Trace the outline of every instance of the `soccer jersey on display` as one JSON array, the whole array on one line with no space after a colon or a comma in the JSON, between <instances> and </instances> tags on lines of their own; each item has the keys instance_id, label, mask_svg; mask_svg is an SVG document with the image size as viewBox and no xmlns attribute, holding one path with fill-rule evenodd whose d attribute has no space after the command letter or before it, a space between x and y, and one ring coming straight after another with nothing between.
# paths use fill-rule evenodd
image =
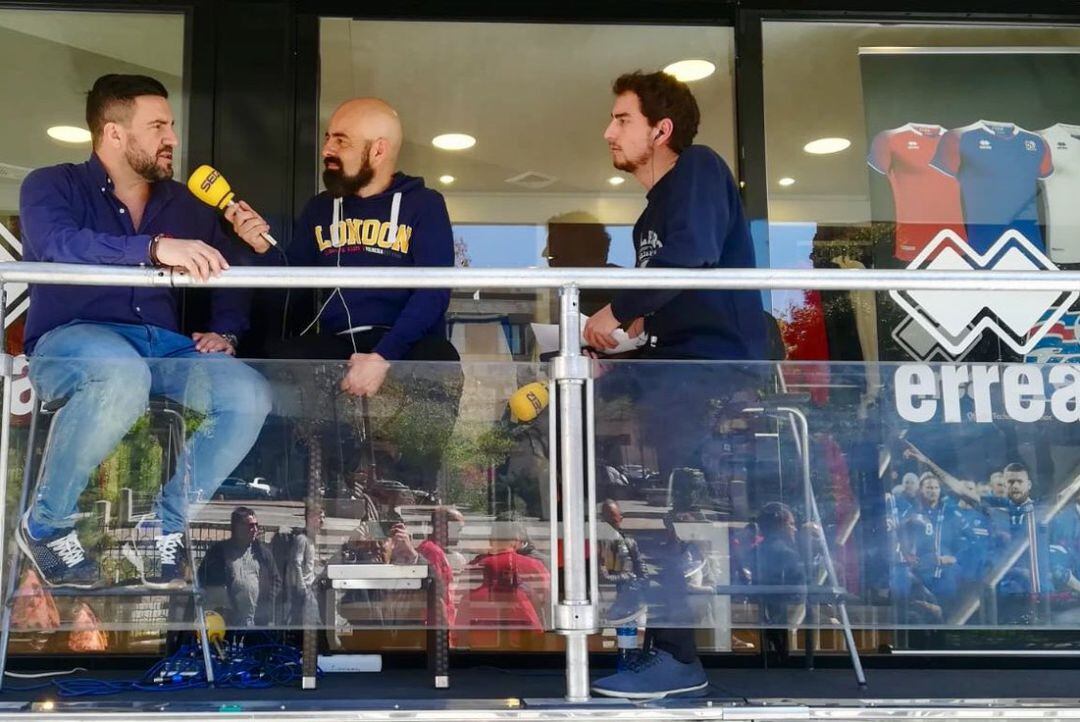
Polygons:
<instances>
[{"instance_id":1,"label":"soccer jersey on display","mask_svg":"<svg viewBox=\"0 0 1080 722\"><path fill-rule=\"evenodd\" d=\"M1036 197L1039 179L1048 177L1054 170L1048 145L1043 138L1012 123L980 121L972 125L948 131L941 140L931 165L959 181L968 241L976 252L985 252L1006 231L1012 229L1021 233L1041 250L1044 246L1038 224Z\"/></svg>"},{"instance_id":2,"label":"soccer jersey on display","mask_svg":"<svg viewBox=\"0 0 1080 722\"><path fill-rule=\"evenodd\" d=\"M1044 196L1044 221L1050 258L1057 263L1080 263L1080 126L1059 123L1039 132L1048 145L1052 160L1054 173L1042 181Z\"/></svg>"},{"instance_id":3,"label":"soccer jersey on display","mask_svg":"<svg viewBox=\"0 0 1080 722\"><path fill-rule=\"evenodd\" d=\"M918 123L909 123L901 127L880 132L873 140L867 161L871 168L888 177L894 198L896 227L894 256L899 260L910 261L943 229L948 228L963 236L964 230L959 186L955 178L942 174L929 165L946 130L939 125Z\"/></svg>"}]
</instances>

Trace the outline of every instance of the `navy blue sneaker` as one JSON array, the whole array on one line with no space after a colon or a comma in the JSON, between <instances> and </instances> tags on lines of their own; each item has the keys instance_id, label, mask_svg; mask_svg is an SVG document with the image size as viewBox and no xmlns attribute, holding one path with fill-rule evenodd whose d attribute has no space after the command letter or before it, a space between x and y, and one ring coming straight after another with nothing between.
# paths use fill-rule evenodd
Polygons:
<instances>
[{"instance_id":1,"label":"navy blue sneaker","mask_svg":"<svg viewBox=\"0 0 1080 722\"><path fill-rule=\"evenodd\" d=\"M599 695L639 700L657 699L672 695L694 697L706 695L709 683L699 659L689 664L680 662L666 651L656 648L638 653L629 663L627 669L596 681L592 686L592 691Z\"/></svg>"},{"instance_id":2,"label":"navy blue sneaker","mask_svg":"<svg viewBox=\"0 0 1080 722\"><path fill-rule=\"evenodd\" d=\"M157 588L179 588L185 585L186 538L182 532L163 533L159 531L150 539L142 538L146 541L125 545L123 549L124 556L138 571L142 581L147 586Z\"/></svg>"},{"instance_id":3,"label":"navy blue sneaker","mask_svg":"<svg viewBox=\"0 0 1080 722\"><path fill-rule=\"evenodd\" d=\"M186 583L184 572L187 548L185 535L181 532L174 532L155 537L154 543L157 566L157 575L147 580L150 585L174 587L182 586Z\"/></svg>"},{"instance_id":4,"label":"navy blue sneaker","mask_svg":"<svg viewBox=\"0 0 1080 722\"><path fill-rule=\"evenodd\" d=\"M34 566L45 584L55 587L68 587L90 589L98 586L101 582L100 570L96 561L89 557L74 529L63 530L38 540L29 533L29 511L22 516L15 535L17 545Z\"/></svg>"}]
</instances>

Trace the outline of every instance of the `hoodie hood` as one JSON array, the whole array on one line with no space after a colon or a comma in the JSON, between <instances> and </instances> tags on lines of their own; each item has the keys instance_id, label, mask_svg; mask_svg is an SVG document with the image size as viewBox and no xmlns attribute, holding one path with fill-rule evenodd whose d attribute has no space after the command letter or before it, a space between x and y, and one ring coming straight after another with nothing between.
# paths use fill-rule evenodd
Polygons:
<instances>
[{"instance_id":1,"label":"hoodie hood","mask_svg":"<svg viewBox=\"0 0 1080 722\"><path fill-rule=\"evenodd\" d=\"M402 199L405 194L425 189L423 178L411 176L398 172L392 176L391 182L387 189L375 195L366 197L351 196L347 199L339 197L333 197L332 235L334 242L338 242L337 235L338 223L344 218L344 204L346 200L353 204L383 204L387 198L391 198L391 205L389 225L391 238L396 238L399 226L398 222L401 209Z\"/></svg>"},{"instance_id":2,"label":"hoodie hood","mask_svg":"<svg viewBox=\"0 0 1080 722\"><path fill-rule=\"evenodd\" d=\"M425 188L424 178L420 177L407 175L401 172L397 172L392 176L390 185L383 191L377 194L365 197L355 196L349 196L346 200L353 202L367 202L381 200L396 193L408 193ZM330 195L328 191L323 192L335 201L338 197Z\"/></svg>"},{"instance_id":3,"label":"hoodie hood","mask_svg":"<svg viewBox=\"0 0 1080 722\"><path fill-rule=\"evenodd\" d=\"M449 267L454 265L453 234L444 199L437 191L426 187L421 178L395 173L387 189L373 196L336 198L324 191L309 202L298 219L287 257L291 266L302 266L387 268L392 267ZM390 329L374 349L386 359L394 361L405 356L414 343L428 335L444 333L444 315L449 302L449 291L444 289L336 289L327 299L316 318L322 334L343 334L374 326Z\"/></svg>"}]
</instances>

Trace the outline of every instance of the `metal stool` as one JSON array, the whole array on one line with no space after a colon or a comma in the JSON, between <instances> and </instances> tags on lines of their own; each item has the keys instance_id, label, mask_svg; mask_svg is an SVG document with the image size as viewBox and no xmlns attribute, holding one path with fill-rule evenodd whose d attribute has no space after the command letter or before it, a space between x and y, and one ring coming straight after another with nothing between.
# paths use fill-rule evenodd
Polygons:
<instances>
[{"instance_id":1,"label":"metal stool","mask_svg":"<svg viewBox=\"0 0 1080 722\"><path fill-rule=\"evenodd\" d=\"M59 587L49 588L49 593L56 597L129 597L190 595L193 600L197 628L208 682L213 684L214 678L208 637L206 630L202 594L198 586L193 549L188 532L188 561L192 574L192 586L178 589L150 589L142 585L129 585L87 590ZM20 520L29 507L32 489L36 489L44 468L44 461L53 441L54 427L50 420L67 404L67 397L47 402L35 402L32 407L20 498L16 519ZM3 684L6 667L12 612L16 598L22 554L17 544L10 544L10 550L0 623L0 689ZM152 414L166 419L164 451L166 459L178 460L186 442L185 421L179 409L167 399L155 397L150 400L148 411ZM48 431L39 451L37 442L39 427L43 419L48 420ZM164 476L169 477L167 463Z\"/></svg>"}]
</instances>

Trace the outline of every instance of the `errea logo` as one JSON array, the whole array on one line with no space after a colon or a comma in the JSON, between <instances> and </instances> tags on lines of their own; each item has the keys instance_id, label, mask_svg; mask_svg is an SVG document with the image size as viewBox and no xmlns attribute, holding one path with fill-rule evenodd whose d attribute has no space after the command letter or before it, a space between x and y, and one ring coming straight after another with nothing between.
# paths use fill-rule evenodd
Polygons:
<instances>
[{"instance_id":1,"label":"errea logo","mask_svg":"<svg viewBox=\"0 0 1080 722\"><path fill-rule=\"evenodd\" d=\"M978 340L984 330L990 330L1018 354L1028 354L1080 296L1077 291L977 291L921 290L917 291L890 291L890 296L945 349L955 356L962 354ZM953 231L946 229L937 235L909 264L908 269L947 270L1012 270L1016 271L1057 270L1050 260L1033 244L1015 230L1006 231L985 253L979 253Z\"/></svg>"},{"instance_id":2,"label":"errea logo","mask_svg":"<svg viewBox=\"0 0 1080 722\"><path fill-rule=\"evenodd\" d=\"M898 416L911 423L924 423L936 418L946 423L992 423L1001 416L1023 423L1035 423L1050 417L1062 423L1080 423L1080 366L1065 364L1042 366L1034 364L982 364L942 365L936 369L927 364L906 364L897 368L894 375L894 400Z\"/></svg>"}]
</instances>

